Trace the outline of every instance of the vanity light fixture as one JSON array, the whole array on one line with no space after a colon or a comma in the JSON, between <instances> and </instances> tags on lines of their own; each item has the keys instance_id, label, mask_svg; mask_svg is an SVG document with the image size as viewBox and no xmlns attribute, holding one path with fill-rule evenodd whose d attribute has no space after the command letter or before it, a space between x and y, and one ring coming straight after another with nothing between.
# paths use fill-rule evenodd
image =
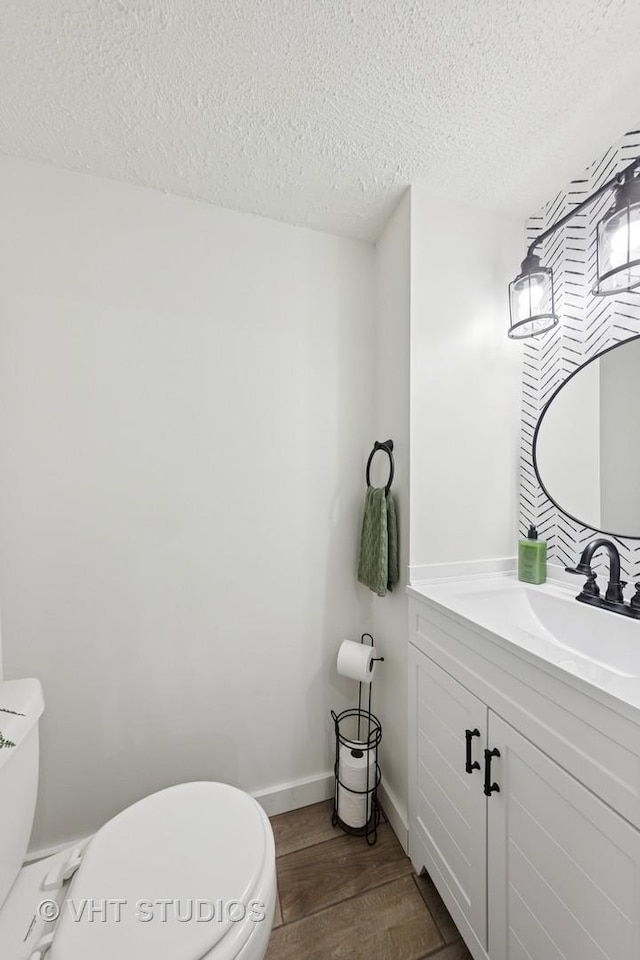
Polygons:
<instances>
[{"instance_id":1,"label":"vanity light fixture","mask_svg":"<svg viewBox=\"0 0 640 960\"><path fill-rule=\"evenodd\" d=\"M594 200L608 191L615 190L614 204L597 225L597 283L592 293L597 296L616 295L640 287L640 174L640 156L625 168L565 214L533 240L521 265L521 272L509 285L510 322L508 336L513 339L522 339L543 334L554 328L559 321L555 308L552 268L541 265L539 256L535 252L537 247L591 204Z\"/></svg>"},{"instance_id":2,"label":"vanity light fixture","mask_svg":"<svg viewBox=\"0 0 640 960\"><path fill-rule=\"evenodd\" d=\"M509 336L513 339L522 339L548 332L559 323L555 310L552 268L541 266L540 258L530 249L521 266L521 272L509 285L510 314L511 318Z\"/></svg>"},{"instance_id":3,"label":"vanity light fixture","mask_svg":"<svg viewBox=\"0 0 640 960\"><path fill-rule=\"evenodd\" d=\"M605 296L632 290L640 285L640 179L630 173L617 188L613 206L600 221L597 228L597 282L592 292L596 296Z\"/></svg>"}]
</instances>

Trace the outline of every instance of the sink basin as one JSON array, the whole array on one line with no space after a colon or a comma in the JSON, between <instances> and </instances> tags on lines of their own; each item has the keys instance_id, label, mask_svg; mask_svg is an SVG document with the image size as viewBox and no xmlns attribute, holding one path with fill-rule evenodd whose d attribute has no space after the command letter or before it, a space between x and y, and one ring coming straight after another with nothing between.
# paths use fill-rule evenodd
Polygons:
<instances>
[{"instance_id":1,"label":"sink basin","mask_svg":"<svg viewBox=\"0 0 640 960\"><path fill-rule=\"evenodd\" d=\"M618 675L633 678L640 676L640 622L617 616L609 612L578 604L576 600L552 593L531 590L527 594L529 605L541 624L553 635L556 644L571 654L585 658L591 662Z\"/></svg>"},{"instance_id":2,"label":"sink basin","mask_svg":"<svg viewBox=\"0 0 640 960\"><path fill-rule=\"evenodd\" d=\"M485 629L570 673L619 695L621 686L629 690L631 680L635 692L640 674L640 622L579 603L575 598L580 586L571 587L555 582L537 586L520 583L513 575L464 581L442 581L416 587L416 592Z\"/></svg>"}]
</instances>

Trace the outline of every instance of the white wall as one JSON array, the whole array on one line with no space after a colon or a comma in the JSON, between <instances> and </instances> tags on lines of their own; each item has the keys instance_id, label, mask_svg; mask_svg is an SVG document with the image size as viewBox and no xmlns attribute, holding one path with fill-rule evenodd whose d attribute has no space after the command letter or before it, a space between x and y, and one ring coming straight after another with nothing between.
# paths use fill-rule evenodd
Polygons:
<instances>
[{"instance_id":1,"label":"white wall","mask_svg":"<svg viewBox=\"0 0 640 960\"><path fill-rule=\"evenodd\" d=\"M523 241L522 224L472 208L445 203L427 193L420 183L406 193L376 245L377 353L376 439L394 439L396 471L393 487L399 508L401 584L385 598L373 597L373 631L387 659L375 678L375 709L383 723L382 760L383 782L401 822L407 815L407 606L406 587L408 566L515 555L517 538L517 472L519 439L520 347L507 339L507 284L518 264ZM386 482L385 457L379 457L375 484Z\"/></svg>"},{"instance_id":2,"label":"white wall","mask_svg":"<svg viewBox=\"0 0 640 960\"><path fill-rule=\"evenodd\" d=\"M411 533L410 556L412 567L428 564L515 556L517 539L518 463L521 347L507 338L508 316L507 284L516 273L524 250L523 224L493 213L433 197L421 182L411 188Z\"/></svg>"},{"instance_id":3,"label":"white wall","mask_svg":"<svg viewBox=\"0 0 640 960\"><path fill-rule=\"evenodd\" d=\"M408 629L406 588L409 557L409 415L410 393L409 375L410 297L410 194L408 190L388 222L376 248L376 298L377 338L375 440L394 439L395 474L392 488L397 508L399 527L399 564L400 580L396 588L382 599L373 595L373 632L386 658L376 676L374 691L374 711L382 721L381 765L385 787L392 803L387 803L387 812L391 817L396 810L402 822L407 817L407 647ZM377 486L386 483L388 476L387 457L377 454L372 465L372 480ZM393 823L400 835L403 828L397 823Z\"/></svg>"},{"instance_id":4,"label":"white wall","mask_svg":"<svg viewBox=\"0 0 640 960\"><path fill-rule=\"evenodd\" d=\"M91 830L129 802L169 783L198 778L222 779L254 791L330 770L329 708L352 700L351 684L335 675L335 652L342 636L357 636L370 620L370 597L354 578L365 460L374 431L373 254L370 246L100 179L6 159L0 161L0 571L5 677L40 676L48 705L42 726L41 795L33 843L36 847Z\"/></svg>"}]
</instances>

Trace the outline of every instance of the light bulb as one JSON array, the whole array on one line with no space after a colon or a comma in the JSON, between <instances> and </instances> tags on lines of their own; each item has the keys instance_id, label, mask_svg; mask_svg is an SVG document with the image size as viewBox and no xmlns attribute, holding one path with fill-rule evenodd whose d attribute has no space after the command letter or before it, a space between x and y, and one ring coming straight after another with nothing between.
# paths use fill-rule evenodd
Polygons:
<instances>
[{"instance_id":1,"label":"light bulb","mask_svg":"<svg viewBox=\"0 0 640 960\"><path fill-rule=\"evenodd\" d=\"M520 317L524 319L537 313L542 303L544 296L544 284L536 279L530 279L523 287L519 293L518 304L518 309Z\"/></svg>"},{"instance_id":2,"label":"light bulb","mask_svg":"<svg viewBox=\"0 0 640 960\"><path fill-rule=\"evenodd\" d=\"M609 262L611 268L618 268L627 262L627 257L632 260L636 259L640 254L640 219L636 218L627 223L626 217L612 236L610 242Z\"/></svg>"}]
</instances>

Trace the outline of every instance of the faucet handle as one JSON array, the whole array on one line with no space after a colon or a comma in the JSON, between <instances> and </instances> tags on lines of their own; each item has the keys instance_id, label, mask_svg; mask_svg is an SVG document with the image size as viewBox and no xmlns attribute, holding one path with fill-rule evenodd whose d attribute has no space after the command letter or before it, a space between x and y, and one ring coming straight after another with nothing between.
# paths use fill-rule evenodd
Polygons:
<instances>
[{"instance_id":1,"label":"faucet handle","mask_svg":"<svg viewBox=\"0 0 640 960\"><path fill-rule=\"evenodd\" d=\"M600 597L600 589L597 583L597 577L596 573L590 570L586 581L582 590L582 595L593 597Z\"/></svg>"},{"instance_id":2,"label":"faucet handle","mask_svg":"<svg viewBox=\"0 0 640 960\"><path fill-rule=\"evenodd\" d=\"M624 603L623 589L628 583L625 581L617 581L619 582L610 583L605 594L605 599L610 602L615 603Z\"/></svg>"},{"instance_id":3,"label":"faucet handle","mask_svg":"<svg viewBox=\"0 0 640 960\"><path fill-rule=\"evenodd\" d=\"M565 567L565 571L574 574L581 575L585 575L587 578L583 586L580 596L593 597L600 597L600 590L597 583L597 575L589 565L579 564L575 567ZM638 601L640 610L640 595ZM640 584L639 586L639 594L640 592Z\"/></svg>"}]
</instances>

